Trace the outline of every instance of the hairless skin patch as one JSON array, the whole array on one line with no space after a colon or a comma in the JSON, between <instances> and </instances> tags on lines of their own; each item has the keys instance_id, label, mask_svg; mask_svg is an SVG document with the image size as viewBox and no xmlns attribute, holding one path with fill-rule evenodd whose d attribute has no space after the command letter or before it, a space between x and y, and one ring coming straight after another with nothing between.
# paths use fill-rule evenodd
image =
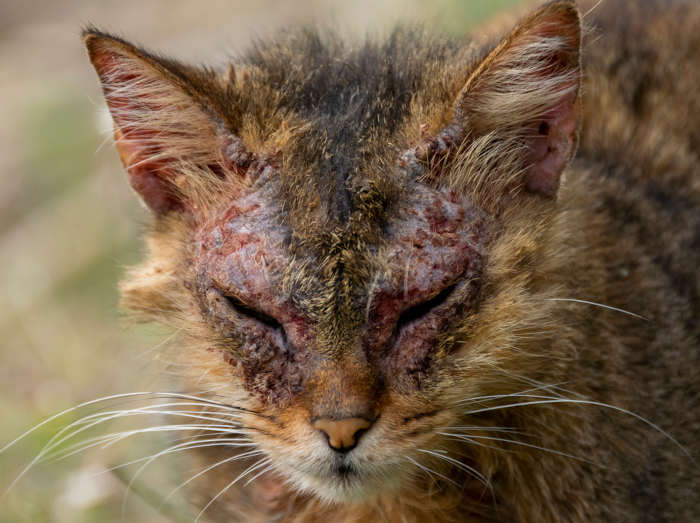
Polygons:
<instances>
[{"instance_id":1,"label":"hairless skin patch","mask_svg":"<svg viewBox=\"0 0 700 523\"><path fill-rule=\"evenodd\" d=\"M376 283L374 291L370 295L367 344L372 351L384 347L386 372L390 376L412 375L426 369L436 349L436 340L458 313L473 305L477 292L482 268L483 216L466 198L448 190L437 190L416 183L408 193L410 197L403 202L396 217L388 225L385 251L387 275Z\"/></svg>"},{"instance_id":2,"label":"hairless skin patch","mask_svg":"<svg viewBox=\"0 0 700 523\"><path fill-rule=\"evenodd\" d=\"M304 380L303 370L313 338L313 326L281 291L283 273L290 260L284 246L289 240L289 232L279 219L279 208L271 203L273 188L260 178L253 188L235 199L213 220L202 227L197 236L197 286L203 310L215 320L223 338L230 340L231 351L225 353L226 360L241 371L246 389L264 399L278 403L298 392Z\"/></svg>"}]
</instances>

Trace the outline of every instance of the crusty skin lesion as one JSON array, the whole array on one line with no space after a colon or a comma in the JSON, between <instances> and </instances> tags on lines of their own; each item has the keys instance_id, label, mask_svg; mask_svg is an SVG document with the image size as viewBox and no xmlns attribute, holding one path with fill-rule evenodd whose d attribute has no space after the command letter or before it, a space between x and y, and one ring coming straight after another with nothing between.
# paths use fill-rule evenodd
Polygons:
<instances>
[{"instance_id":1,"label":"crusty skin lesion","mask_svg":"<svg viewBox=\"0 0 700 523\"><path fill-rule=\"evenodd\" d=\"M342 521L385 518L391 521L691 521L699 519L697 460L700 400L696 371L700 362L699 285L700 192L697 154L700 100L697 96L700 8L680 0L663 3L606 2L591 12L581 50L581 19L574 2L552 1L526 17L494 47L434 38L414 30L398 29L383 43L350 44L307 30L258 43L223 74L158 57L98 31L87 30L86 43L114 117L116 142L132 185L154 214L146 262L130 271L121 286L124 306L145 318L175 327L183 388L216 390L217 399L245 410L240 422L275 467L248 485L235 485L206 513L221 520ZM355 448L341 459L313 425L316 420L360 419L369 424ZM201 492L203 505L251 463L243 462L213 470ZM203 464L222 460L222 450L201 451Z\"/></svg>"}]
</instances>

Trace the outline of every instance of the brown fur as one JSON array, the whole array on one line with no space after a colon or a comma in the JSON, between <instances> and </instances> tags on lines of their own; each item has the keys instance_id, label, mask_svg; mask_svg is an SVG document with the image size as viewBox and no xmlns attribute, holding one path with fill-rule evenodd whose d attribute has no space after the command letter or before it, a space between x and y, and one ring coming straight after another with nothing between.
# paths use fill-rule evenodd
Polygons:
<instances>
[{"instance_id":1,"label":"brown fur","mask_svg":"<svg viewBox=\"0 0 700 523\"><path fill-rule=\"evenodd\" d=\"M275 466L248 485L233 484L205 515L223 521L700 521L698 470L700 313L700 210L698 66L700 10L691 2L608 2L596 9L583 54L583 86L580 90L579 16L573 3L561 0L540 8L493 49L397 31L384 46L370 42L355 49L311 32L292 33L275 42L261 43L223 75L152 56L108 35L89 30L85 39L114 115L117 142L132 184L155 213L147 261L130 271L121 286L124 305L144 318L170 324L180 332L175 354L185 366L183 389L245 410L238 422ZM325 443L311 423L320 417L359 417L375 421L355 449L369 473L344 485L328 471L317 477L302 465L325 471ZM255 460L214 469L193 499L201 508ZM237 451L218 449L200 453L201 464L214 463ZM452 293L428 312L419 308L452 286Z\"/></svg>"}]
</instances>

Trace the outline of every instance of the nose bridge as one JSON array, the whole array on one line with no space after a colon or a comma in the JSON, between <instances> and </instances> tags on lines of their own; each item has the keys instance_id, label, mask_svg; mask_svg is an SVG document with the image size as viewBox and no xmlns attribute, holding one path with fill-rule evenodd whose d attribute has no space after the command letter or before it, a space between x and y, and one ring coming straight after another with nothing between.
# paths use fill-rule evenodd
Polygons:
<instances>
[{"instance_id":1,"label":"nose bridge","mask_svg":"<svg viewBox=\"0 0 700 523\"><path fill-rule=\"evenodd\" d=\"M375 415L378 390L377 376L372 367L358 357L357 353L347 353L339 358L327 359L320 364L313 379L313 385L310 389L309 408L312 419L325 418L335 419L354 418L374 419Z\"/></svg>"}]
</instances>

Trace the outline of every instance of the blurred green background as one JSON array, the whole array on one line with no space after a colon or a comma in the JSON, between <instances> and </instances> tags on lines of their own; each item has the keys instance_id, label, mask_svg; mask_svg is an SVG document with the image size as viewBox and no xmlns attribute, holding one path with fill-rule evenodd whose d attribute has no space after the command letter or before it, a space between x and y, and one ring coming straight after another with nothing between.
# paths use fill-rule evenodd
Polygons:
<instances>
[{"instance_id":1,"label":"blurred green background","mask_svg":"<svg viewBox=\"0 0 700 523\"><path fill-rule=\"evenodd\" d=\"M165 387L150 350L168 335L154 327L130 325L118 312L116 286L124 268L142 257L138 234L149 218L128 187L109 137L110 120L105 111L97 80L78 38L81 26L90 23L157 50L182 59L214 65L224 63L228 54L243 49L251 37L274 34L276 28L295 24L330 23L352 34L381 30L399 20L417 21L457 35L469 31L484 37L517 19L516 13L502 14L523 0L440 0L429 3L418 0L334 2L330 0L256 1L209 0L201 2L184 1L4 0L0 5L0 304L0 448L27 428L68 407L105 395ZM121 520L125 476L112 473L94 474L107 467L160 449L157 441L134 440L106 451L92 450L73 458L35 467L0 502L0 522L108 522ZM0 494L57 429L77 418L68 416L52 422L0 455ZM138 489L124 509L124 522L158 522L171 520L148 503L149 493Z\"/></svg>"}]
</instances>

